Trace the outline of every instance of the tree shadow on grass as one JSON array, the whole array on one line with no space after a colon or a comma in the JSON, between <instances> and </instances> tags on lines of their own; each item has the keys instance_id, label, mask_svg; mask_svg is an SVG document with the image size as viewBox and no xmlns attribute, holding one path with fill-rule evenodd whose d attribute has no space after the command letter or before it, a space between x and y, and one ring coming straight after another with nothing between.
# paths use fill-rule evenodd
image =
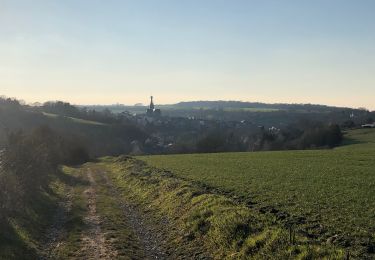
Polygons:
<instances>
[{"instance_id":1,"label":"tree shadow on grass","mask_svg":"<svg viewBox=\"0 0 375 260\"><path fill-rule=\"evenodd\" d=\"M344 133L343 139L342 143L337 147L343 147L347 146L360 144L364 144L366 143L365 141L361 141L357 139L350 137L347 136L347 133Z\"/></svg>"},{"instance_id":2,"label":"tree shadow on grass","mask_svg":"<svg viewBox=\"0 0 375 260\"><path fill-rule=\"evenodd\" d=\"M0 230L1 228L0 237L0 259L37 259L37 252L35 248L30 248L25 242L21 236L10 222L0 223Z\"/></svg>"},{"instance_id":3,"label":"tree shadow on grass","mask_svg":"<svg viewBox=\"0 0 375 260\"><path fill-rule=\"evenodd\" d=\"M73 187L76 186L82 186L89 185L89 182L83 178L79 176L75 176L66 173L60 169L59 169L56 174L56 176L59 180L65 184ZM80 167L73 167L77 169Z\"/></svg>"}]
</instances>

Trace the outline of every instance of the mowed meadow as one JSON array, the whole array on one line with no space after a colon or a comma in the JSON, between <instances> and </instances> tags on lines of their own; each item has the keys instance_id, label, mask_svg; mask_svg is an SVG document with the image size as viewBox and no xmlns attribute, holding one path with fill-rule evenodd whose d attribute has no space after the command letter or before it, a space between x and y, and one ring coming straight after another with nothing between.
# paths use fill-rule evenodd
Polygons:
<instances>
[{"instance_id":1,"label":"mowed meadow","mask_svg":"<svg viewBox=\"0 0 375 260\"><path fill-rule=\"evenodd\" d=\"M359 248L373 254L375 237L375 129L359 129L345 133L345 145L331 150L315 150L268 152L203 154L145 156L137 157L150 165L170 171L176 176L196 183L202 186L230 196L265 214L269 215L278 221L289 225L293 223L293 228L318 242L332 242L344 247Z\"/></svg>"}]
</instances>

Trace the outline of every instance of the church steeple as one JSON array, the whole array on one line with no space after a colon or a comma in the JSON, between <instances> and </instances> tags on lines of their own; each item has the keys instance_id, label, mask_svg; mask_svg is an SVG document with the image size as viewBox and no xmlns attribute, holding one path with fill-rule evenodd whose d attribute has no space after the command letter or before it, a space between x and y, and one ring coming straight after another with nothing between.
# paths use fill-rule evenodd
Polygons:
<instances>
[{"instance_id":1,"label":"church steeple","mask_svg":"<svg viewBox=\"0 0 375 260\"><path fill-rule=\"evenodd\" d=\"M147 110L146 115L149 117L160 117L161 115L161 110L159 109L155 109L155 106L153 100L153 96L149 97L151 98L149 108Z\"/></svg>"},{"instance_id":2,"label":"church steeple","mask_svg":"<svg viewBox=\"0 0 375 260\"><path fill-rule=\"evenodd\" d=\"M154 110L155 108L153 101L153 96L151 96L150 109L150 110Z\"/></svg>"}]
</instances>

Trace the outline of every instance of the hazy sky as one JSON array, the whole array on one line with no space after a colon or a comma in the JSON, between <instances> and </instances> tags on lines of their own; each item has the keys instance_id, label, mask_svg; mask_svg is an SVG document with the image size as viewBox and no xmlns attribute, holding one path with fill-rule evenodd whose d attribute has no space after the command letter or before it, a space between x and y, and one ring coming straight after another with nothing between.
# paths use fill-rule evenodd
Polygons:
<instances>
[{"instance_id":1,"label":"hazy sky","mask_svg":"<svg viewBox=\"0 0 375 260\"><path fill-rule=\"evenodd\" d=\"M63 100L82 104L147 103L149 95L154 94L157 103L171 103L184 100L208 100L225 99L249 101L300 103L319 103L375 109L375 1L371 0L188 0L100 0L0 0L0 94L30 101Z\"/></svg>"}]
</instances>

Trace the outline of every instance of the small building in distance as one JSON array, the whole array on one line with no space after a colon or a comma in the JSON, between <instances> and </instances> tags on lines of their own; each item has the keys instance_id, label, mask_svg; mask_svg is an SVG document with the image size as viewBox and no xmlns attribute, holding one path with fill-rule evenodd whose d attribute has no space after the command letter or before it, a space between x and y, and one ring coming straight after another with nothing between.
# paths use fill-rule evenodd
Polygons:
<instances>
[{"instance_id":1,"label":"small building in distance","mask_svg":"<svg viewBox=\"0 0 375 260\"><path fill-rule=\"evenodd\" d=\"M147 110L146 115L149 117L160 117L161 115L161 110L159 109L155 109L155 106L153 100L153 96L151 96L151 99L149 107Z\"/></svg>"},{"instance_id":2,"label":"small building in distance","mask_svg":"<svg viewBox=\"0 0 375 260\"><path fill-rule=\"evenodd\" d=\"M375 123L371 123L373 124L366 124L362 125L362 128L375 128Z\"/></svg>"}]
</instances>

